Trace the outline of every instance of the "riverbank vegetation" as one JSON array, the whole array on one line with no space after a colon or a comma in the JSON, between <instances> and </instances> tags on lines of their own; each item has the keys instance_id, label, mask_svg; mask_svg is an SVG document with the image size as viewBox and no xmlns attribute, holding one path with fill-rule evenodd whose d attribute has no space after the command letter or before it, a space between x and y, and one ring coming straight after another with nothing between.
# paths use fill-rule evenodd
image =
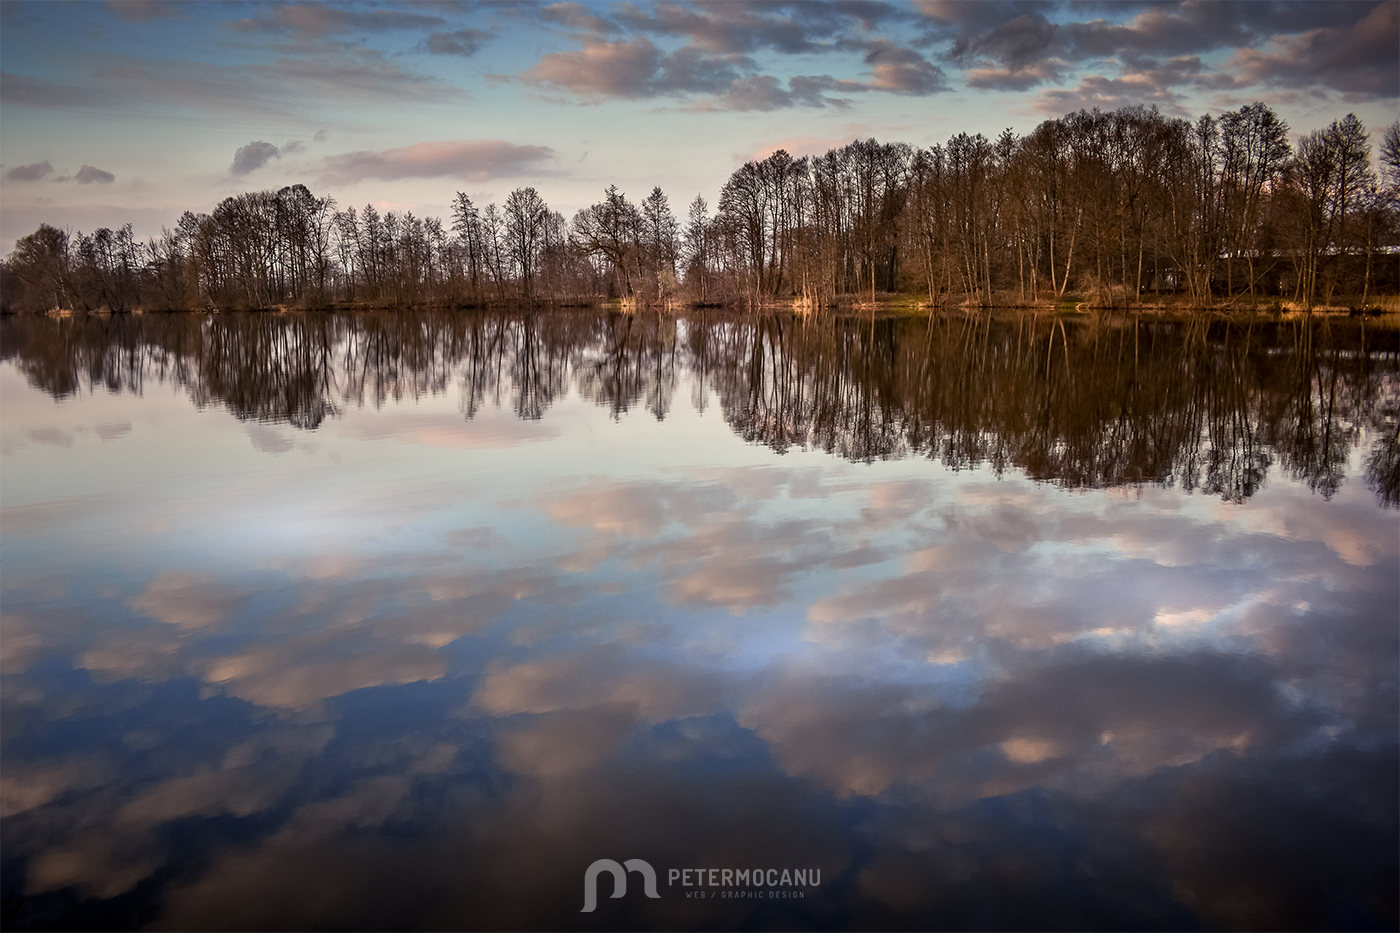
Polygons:
<instances>
[{"instance_id":1,"label":"riverbank vegetation","mask_svg":"<svg viewBox=\"0 0 1400 933\"><path fill-rule=\"evenodd\" d=\"M792 307L804 311L846 307L1126 309L1169 308L1245 310L1400 309L1400 123L1388 127L1374 165L1367 130L1353 114L1289 143L1288 127L1269 107L1258 103L1192 123L1142 107L1075 113L1043 123L1025 137L1006 131L995 139L963 133L930 148L865 140L802 159L781 150L736 169L713 206L697 195L679 218L660 187L636 202L615 185L570 220L550 208L534 187L516 188L501 205L480 205L458 192L447 220L345 207L300 185L229 197L208 214L185 213L174 229L141 243L130 226L77 234L45 225L19 240L0 270L2 310L15 312L480 306L521 302L556 305Z\"/></svg>"}]
</instances>

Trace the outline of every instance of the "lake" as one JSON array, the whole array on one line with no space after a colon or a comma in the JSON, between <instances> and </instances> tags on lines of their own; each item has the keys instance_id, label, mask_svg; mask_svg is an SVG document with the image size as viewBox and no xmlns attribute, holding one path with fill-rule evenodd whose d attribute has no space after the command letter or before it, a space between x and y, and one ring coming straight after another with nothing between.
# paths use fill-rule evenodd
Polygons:
<instances>
[{"instance_id":1,"label":"lake","mask_svg":"<svg viewBox=\"0 0 1400 933\"><path fill-rule=\"evenodd\" d=\"M998 315L907 318L620 314L582 311L17 317L0 319L2 430L4 923L7 929L1394 929L1397 923L1400 635L1400 349L1395 328L1364 319L1236 321Z\"/></svg>"}]
</instances>

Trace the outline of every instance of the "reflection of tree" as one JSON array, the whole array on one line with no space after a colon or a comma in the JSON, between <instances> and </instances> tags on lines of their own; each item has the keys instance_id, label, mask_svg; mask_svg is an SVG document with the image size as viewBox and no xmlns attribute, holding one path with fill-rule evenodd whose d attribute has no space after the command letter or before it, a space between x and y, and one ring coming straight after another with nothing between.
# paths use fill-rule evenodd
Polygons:
<instances>
[{"instance_id":1,"label":"reflection of tree","mask_svg":"<svg viewBox=\"0 0 1400 933\"><path fill-rule=\"evenodd\" d=\"M615 418L645 398L647 409L659 420L664 419L670 408L676 377L676 324L673 319L652 315L607 314L599 316L595 342L581 350L577 363L576 380L581 394L608 408Z\"/></svg>"},{"instance_id":2,"label":"reflection of tree","mask_svg":"<svg viewBox=\"0 0 1400 933\"><path fill-rule=\"evenodd\" d=\"M731 423L740 435L782 451L797 443L861 460L902 456L917 451L957 468L986 463L999 471L1014 464L1032 476L1074 487L1170 482L1240 502L1258 490L1273 459L1280 459L1291 474L1328 495L1340 481L1348 450L1360 439L1356 425L1385 398L1376 376L1385 366L1394 371L1395 355L1359 352L1359 332L1337 327L1299 343L1291 327L1227 324L1102 322L1070 327L1058 319L1027 316L1003 320L948 317L931 322L830 319L809 323L770 318L712 330L704 347L692 337L691 355L703 360Z\"/></svg>"},{"instance_id":3,"label":"reflection of tree","mask_svg":"<svg viewBox=\"0 0 1400 933\"><path fill-rule=\"evenodd\" d=\"M1400 507L1400 422L1393 422L1389 433L1380 437L1373 448L1366 464L1368 485L1375 489L1384 504L1392 506Z\"/></svg>"},{"instance_id":4,"label":"reflection of tree","mask_svg":"<svg viewBox=\"0 0 1400 933\"><path fill-rule=\"evenodd\" d=\"M285 421L297 427L314 429L327 417L337 414L329 392L334 382L334 360L337 320L326 317L283 317L268 315L211 315L202 331L197 380L188 384L197 405L221 402L242 420Z\"/></svg>"},{"instance_id":5,"label":"reflection of tree","mask_svg":"<svg viewBox=\"0 0 1400 933\"><path fill-rule=\"evenodd\" d=\"M1272 463L1327 497L1339 487L1351 448L1374 436L1365 474L1384 502L1397 503L1400 360L1393 343L1352 325L1100 320L1080 324L1049 316L871 319L711 314L677 320L668 316L493 310L478 313L234 314L6 319L0 327L5 353L34 384L60 398L87 387L139 393L150 379L187 386L197 404L222 403L240 418L283 421L312 429L344 403L373 405L447 391L455 382L468 419L485 403L509 406L519 418L538 419L572 387L616 416L642 405L660 420L669 412L681 372L689 372L697 405L714 393L735 433L780 452L799 445L862 461L923 454L958 469L983 464L1074 487L1169 483L1242 502L1260 488Z\"/></svg>"}]
</instances>

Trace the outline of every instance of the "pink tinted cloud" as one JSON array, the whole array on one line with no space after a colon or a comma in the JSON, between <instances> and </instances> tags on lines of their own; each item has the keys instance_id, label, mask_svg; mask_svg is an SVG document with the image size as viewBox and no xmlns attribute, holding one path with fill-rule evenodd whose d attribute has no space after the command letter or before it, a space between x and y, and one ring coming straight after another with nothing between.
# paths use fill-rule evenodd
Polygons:
<instances>
[{"instance_id":1,"label":"pink tinted cloud","mask_svg":"<svg viewBox=\"0 0 1400 933\"><path fill-rule=\"evenodd\" d=\"M1046 89L1033 100L1034 109L1048 116L1058 116L1084 109L1098 108L1105 111L1141 104L1155 104L1167 113L1184 113L1181 95L1144 74L1130 74L1120 78L1109 78L1099 75L1086 75L1075 88Z\"/></svg>"},{"instance_id":2,"label":"pink tinted cloud","mask_svg":"<svg viewBox=\"0 0 1400 933\"><path fill-rule=\"evenodd\" d=\"M439 27L446 22L440 17L416 13L403 9L345 9L319 3L303 3L263 7L255 17L229 22L226 27L239 32L289 32L300 35L319 35L350 32L377 32L394 30Z\"/></svg>"},{"instance_id":3,"label":"pink tinted cloud","mask_svg":"<svg viewBox=\"0 0 1400 933\"><path fill-rule=\"evenodd\" d=\"M526 83L555 85L582 97L634 97L647 95L660 66L661 53L648 39L639 38L632 41L608 42L591 40L580 50L547 54L534 66L520 76Z\"/></svg>"},{"instance_id":4,"label":"pink tinted cloud","mask_svg":"<svg viewBox=\"0 0 1400 933\"><path fill-rule=\"evenodd\" d=\"M328 184L351 184L367 179L395 180L409 178L451 177L476 182L515 174L523 168L550 159L554 151L544 146L513 144L498 140L452 140L420 143L409 146L376 152L360 151L331 156L326 159L323 180Z\"/></svg>"},{"instance_id":5,"label":"pink tinted cloud","mask_svg":"<svg viewBox=\"0 0 1400 933\"><path fill-rule=\"evenodd\" d=\"M765 159L779 150L784 150L796 158L809 155L822 155L832 149L841 147L856 139L863 138L867 133L869 128L863 124L848 124L843 130L842 134L834 137L821 137L807 136L786 138L762 145L747 156L736 155L736 162Z\"/></svg>"},{"instance_id":6,"label":"pink tinted cloud","mask_svg":"<svg viewBox=\"0 0 1400 933\"><path fill-rule=\"evenodd\" d=\"M160 18L180 15L183 4L176 2L162 2L162 0L107 0L105 7L123 21L134 22L142 22Z\"/></svg>"}]
</instances>

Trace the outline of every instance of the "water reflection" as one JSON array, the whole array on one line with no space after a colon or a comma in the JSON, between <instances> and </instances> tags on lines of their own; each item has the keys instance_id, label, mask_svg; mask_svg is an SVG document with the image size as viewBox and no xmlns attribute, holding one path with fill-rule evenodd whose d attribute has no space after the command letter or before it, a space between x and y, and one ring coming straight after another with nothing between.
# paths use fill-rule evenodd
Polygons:
<instances>
[{"instance_id":1,"label":"water reflection","mask_svg":"<svg viewBox=\"0 0 1400 933\"><path fill-rule=\"evenodd\" d=\"M472 316L192 316L2 321L4 406L3 871L6 928L944 928L1394 928L1396 917L1399 542L1394 497L1397 356L1393 334L1353 325L1079 325L1040 320L836 321L499 314ZM801 899L692 898L665 883L669 867L821 867L823 883ZM580 914L583 870L597 858L646 858L663 878L660 899L603 897L595 914Z\"/></svg>"},{"instance_id":2,"label":"water reflection","mask_svg":"<svg viewBox=\"0 0 1400 933\"><path fill-rule=\"evenodd\" d=\"M951 466L1011 467L1073 487L1167 482L1240 500L1257 490L1273 464L1327 495L1344 480L1347 455L1364 429L1373 437L1365 476L1387 502L1396 502L1400 450L1395 331L1359 322L1262 323L1097 321L1069 326L1054 317L851 320L707 316L678 320L654 315L534 314L502 311L493 314L279 315L241 314L5 319L3 350L34 385L62 398L95 386L139 392L152 379L184 385L197 405L220 403L241 418L315 428L346 404L378 406L443 391L456 380L468 418L486 404L507 407L522 419L538 419L571 388L617 415L640 406L664 420L682 374L690 376L698 405L713 391L737 434L782 452L795 445L818 448L856 461L928 454Z\"/></svg>"}]
</instances>

